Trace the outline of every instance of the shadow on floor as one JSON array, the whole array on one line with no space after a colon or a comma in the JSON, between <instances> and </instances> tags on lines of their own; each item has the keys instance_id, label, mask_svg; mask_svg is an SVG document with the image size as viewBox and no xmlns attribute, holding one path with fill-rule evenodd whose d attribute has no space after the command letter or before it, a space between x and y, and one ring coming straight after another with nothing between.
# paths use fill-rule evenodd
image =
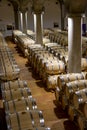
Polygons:
<instances>
[{"instance_id":1,"label":"shadow on floor","mask_svg":"<svg viewBox=\"0 0 87 130\"><path fill-rule=\"evenodd\" d=\"M64 126L65 130L79 130L78 126L75 126L77 125L73 122L69 120L65 120L67 121L64 121Z\"/></svg>"},{"instance_id":2,"label":"shadow on floor","mask_svg":"<svg viewBox=\"0 0 87 130\"><path fill-rule=\"evenodd\" d=\"M23 52L16 46L15 45L15 49L19 55L21 57L25 58Z\"/></svg>"},{"instance_id":3,"label":"shadow on floor","mask_svg":"<svg viewBox=\"0 0 87 130\"><path fill-rule=\"evenodd\" d=\"M5 116L5 110L2 108L0 108L0 130L7 130L7 126Z\"/></svg>"},{"instance_id":4,"label":"shadow on floor","mask_svg":"<svg viewBox=\"0 0 87 130\"><path fill-rule=\"evenodd\" d=\"M6 42L10 43L8 42L10 42L14 43L13 42L12 36L6 36L5 38Z\"/></svg>"},{"instance_id":5,"label":"shadow on floor","mask_svg":"<svg viewBox=\"0 0 87 130\"><path fill-rule=\"evenodd\" d=\"M58 118L59 119L68 118L68 116L66 112L66 111L63 110L61 106L62 105L59 105L55 107L54 110L55 113Z\"/></svg>"}]
</instances>

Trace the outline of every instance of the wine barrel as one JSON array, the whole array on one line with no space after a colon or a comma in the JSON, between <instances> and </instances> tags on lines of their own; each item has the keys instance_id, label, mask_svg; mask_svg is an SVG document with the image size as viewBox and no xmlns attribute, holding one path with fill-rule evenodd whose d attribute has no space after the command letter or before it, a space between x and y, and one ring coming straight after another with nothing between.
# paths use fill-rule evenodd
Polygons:
<instances>
[{"instance_id":1,"label":"wine barrel","mask_svg":"<svg viewBox=\"0 0 87 130\"><path fill-rule=\"evenodd\" d=\"M56 41L59 45L60 43L61 37L60 33L59 36L58 35Z\"/></svg>"},{"instance_id":2,"label":"wine barrel","mask_svg":"<svg viewBox=\"0 0 87 130\"><path fill-rule=\"evenodd\" d=\"M25 130L29 129L33 129L34 127L38 127L36 128L40 127L44 127L44 121L42 111L36 110L32 110L28 111L25 111L17 112L13 114L10 114L6 115L6 118L8 130L12 130L10 129L16 130L20 130L18 129L22 130L27 129Z\"/></svg>"},{"instance_id":3,"label":"wine barrel","mask_svg":"<svg viewBox=\"0 0 87 130\"><path fill-rule=\"evenodd\" d=\"M28 87L27 82L19 79L18 80L10 81L1 83L1 90L4 91L10 90L13 89L23 88L27 88Z\"/></svg>"},{"instance_id":4,"label":"wine barrel","mask_svg":"<svg viewBox=\"0 0 87 130\"><path fill-rule=\"evenodd\" d=\"M55 51L61 48L61 46L59 45L55 46L50 47L49 52L53 54L54 52Z\"/></svg>"},{"instance_id":5,"label":"wine barrel","mask_svg":"<svg viewBox=\"0 0 87 130\"><path fill-rule=\"evenodd\" d=\"M78 115L78 111L80 113L87 119L87 102L83 102L85 103L80 104L78 109L76 109Z\"/></svg>"},{"instance_id":6,"label":"wine barrel","mask_svg":"<svg viewBox=\"0 0 87 130\"><path fill-rule=\"evenodd\" d=\"M81 106L79 105L82 104L86 102L87 100L87 88L74 92L72 99L72 102L75 108L76 109L77 109Z\"/></svg>"},{"instance_id":7,"label":"wine barrel","mask_svg":"<svg viewBox=\"0 0 87 130\"><path fill-rule=\"evenodd\" d=\"M49 43L50 41L51 40L45 37L43 37L43 44Z\"/></svg>"},{"instance_id":8,"label":"wine barrel","mask_svg":"<svg viewBox=\"0 0 87 130\"><path fill-rule=\"evenodd\" d=\"M46 82L47 88L50 89L55 89L57 85L57 81L58 75L54 75L52 76L48 76Z\"/></svg>"},{"instance_id":9,"label":"wine barrel","mask_svg":"<svg viewBox=\"0 0 87 130\"><path fill-rule=\"evenodd\" d=\"M87 102L85 102L79 106L79 111L81 111L86 119L87 119Z\"/></svg>"},{"instance_id":10,"label":"wine barrel","mask_svg":"<svg viewBox=\"0 0 87 130\"><path fill-rule=\"evenodd\" d=\"M58 45L54 46L48 47L47 51L48 49L48 53L49 51L51 54L54 49L52 48L56 48L55 49L59 46Z\"/></svg>"},{"instance_id":11,"label":"wine barrel","mask_svg":"<svg viewBox=\"0 0 87 130\"><path fill-rule=\"evenodd\" d=\"M68 101L65 94L62 94L61 97L61 101L62 109L65 110L66 109L68 105Z\"/></svg>"},{"instance_id":12,"label":"wine barrel","mask_svg":"<svg viewBox=\"0 0 87 130\"><path fill-rule=\"evenodd\" d=\"M38 56L40 52L41 53L45 51L43 48L38 48L40 49L37 48L32 50L31 51L31 55L30 53L31 57L31 64L33 65L35 61L35 55L37 55L38 53Z\"/></svg>"},{"instance_id":13,"label":"wine barrel","mask_svg":"<svg viewBox=\"0 0 87 130\"><path fill-rule=\"evenodd\" d=\"M52 130L48 127L39 127L38 128L34 128L31 130Z\"/></svg>"},{"instance_id":14,"label":"wine barrel","mask_svg":"<svg viewBox=\"0 0 87 130\"><path fill-rule=\"evenodd\" d=\"M62 35L59 42L62 47L63 45L64 39L64 35L63 37Z\"/></svg>"},{"instance_id":15,"label":"wine barrel","mask_svg":"<svg viewBox=\"0 0 87 130\"><path fill-rule=\"evenodd\" d=\"M3 46L8 46L6 42L5 43L4 34L3 36L2 32L0 32L0 47Z\"/></svg>"},{"instance_id":16,"label":"wine barrel","mask_svg":"<svg viewBox=\"0 0 87 130\"><path fill-rule=\"evenodd\" d=\"M63 52L63 49L61 48L58 48L54 49L50 52L60 60L60 55L62 50Z\"/></svg>"},{"instance_id":17,"label":"wine barrel","mask_svg":"<svg viewBox=\"0 0 87 130\"><path fill-rule=\"evenodd\" d=\"M70 120L75 122L76 126L77 124L79 128L81 130L86 130L87 128L87 121L83 114L84 113L82 113L74 108L73 106L69 106L69 112L68 110L69 118Z\"/></svg>"},{"instance_id":18,"label":"wine barrel","mask_svg":"<svg viewBox=\"0 0 87 130\"><path fill-rule=\"evenodd\" d=\"M30 55L32 52L32 50L42 48L40 44L33 44L35 45L28 46L28 51Z\"/></svg>"},{"instance_id":19,"label":"wine barrel","mask_svg":"<svg viewBox=\"0 0 87 130\"><path fill-rule=\"evenodd\" d=\"M41 59L43 59L43 57L48 57L49 54L48 51L43 50L43 51L40 52L40 50L37 54L36 52L33 58L33 60L35 63Z\"/></svg>"},{"instance_id":20,"label":"wine barrel","mask_svg":"<svg viewBox=\"0 0 87 130\"><path fill-rule=\"evenodd\" d=\"M29 45L27 44L34 44L34 40L33 40L26 35L27 34L23 34L18 36L17 37L18 42L19 41L18 43L19 47L23 46L21 47L25 48Z\"/></svg>"},{"instance_id":21,"label":"wine barrel","mask_svg":"<svg viewBox=\"0 0 87 130\"><path fill-rule=\"evenodd\" d=\"M87 88L87 80L76 80L68 83L66 83L65 88L65 94L67 98L68 99L73 96L72 95L72 94L77 91L82 89Z\"/></svg>"},{"instance_id":22,"label":"wine barrel","mask_svg":"<svg viewBox=\"0 0 87 130\"><path fill-rule=\"evenodd\" d=\"M36 72L39 72L41 66L42 69L41 62L43 59L49 59L50 61L50 57L51 58L49 53L43 53L45 54L41 55L35 60L37 62L34 62L34 63L36 67Z\"/></svg>"},{"instance_id":23,"label":"wine barrel","mask_svg":"<svg viewBox=\"0 0 87 130\"><path fill-rule=\"evenodd\" d=\"M37 109L36 100L33 98L28 98L30 97L26 98L22 98L13 100L6 102L4 102L4 106L6 114L9 114L7 113L12 114L16 112L28 110L33 110Z\"/></svg>"},{"instance_id":24,"label":"wine barrel","mask_svg":"<svg viewBox=\"0 0 87 130\"><path fill-rule=\"evenodd\" d=\"M41 49L35 49L31 52L32 54L31 53L33 60L35 57L35 60L37 56L38 57L44 54L47 54L49 52L43 48L39 48Z\"/></svg>"},{"instance_id":25,"label":"wine barrel","mask_svg":"<svg viewBox=\"0 0 87 130\"><path fill-rule=\"evenodd\" d=\"M41 56L44 52L47 53L48 53L45 49L40 47L41 48L37 48L31 49L30 53L32 65L33 63L37 58L37 57Z\"/></svg>"},{"instance_id":26,"label":"wine barrel","mask_svg":"<svg viewBox=\"0 0 87 130\"><path fill-rule=\"evenodd\" d=\"M72 105L69 105L68 111L69 119L73 121L75 116L78 116L78 112L81 116L82 114L86 120L87 118L87 102L86 102L82 104L81 104L78 109L74 109L76 108Z\"/></svg>"},{"instance_id":27,"label":"wine barrel","mask_svg":"<svg viewBox=\"0 0 87 130\"><path fill-rule=\"evenodd\" d=\"M55 90L55 97L57 102L59 102L60 95L60 91L59 87L56 87Z\"/></svg>"},{"instance_id":28,"label":"wine barrel","mask_svg":"<svg viewBox=\"0 0 87 130\"><path fill-rule=\"evenodd\" d=\"M63 35L63 39L64 38L61 44L63 46L68 46L68 40L67 36Z\"/></svg>"},{"instance_id":29,"label":"wine barrel","mask_svg":"<svg viewBox=\"0 0 87 130\"><path fill-rule=\"evenodd\" d=\"M75 106L69 105L68 110L69 119L72 121L74 121L74 119L76 115L77 112L76 111L74 107Z\"/></svg>"},{"instance_id":30,"label":"wine barrel","mask_svg":"<svg viewBox=\"0 0 87 130\"><path fill-rule=\"evenodd\" d=\"M2 80L6 81L10 80L14 80L18 78L19 78L20 69L19 69L17 64L16 63L15 59L13 58L12 53L7 47L7 49L3 47L4 48L0 48L0 80L4 81Z\"/></svg>"},{"instance_id":31,"label":"wine barrel","mask_svg":"<svg viewBox=\"0 0 87 130\"><path fill-rule=\"evenodd\" d=\"M52 62L57 60L57 58L52 55L49 55L49 56L40 60L40 67L43 68L45 67L47 63L52 63Z\"/></svg>"},{"instance_id":32,"label":"wine barrel","mask_svg":"<svg viewBox=\"0 0 87 130\"><path fill-rule=\"evenodd\" d=\"M50 41L53 42L54 42L54 37L56 37L52 34L51 36L50 34Z\"/></svg>"},{"instance_id":33,"label":"wine barrel","mask_svg":"<svg viewBox=\"0 0 87 130\"><path fill-rule=\"evenodd\" d=\"M51 62L46 63L45 66L45 70L47 74L56 74L65 73L65 66L63 62L61 61L52 61L54 62L49 63Z\"/></svg>"},{"instance_id":34,"label":"wine barrel","mask_svg":"<svg viewBox=\"0 0 87 130\"><path fill-rule=\"evenodd\" d=\"M68 55L66 54L62 55L60 55L60 58L67 66L68 62Z\"/></svg>"},{"instance_id":35,"label":"wine barrel","mask_svg":"<svg viewBox=\"0 0 87 130\"><path fill-rule=\"evenodd\" d=\"M75 80L86 79L87 77L87 73L83 72L81 73L75 73L63 74L59 76L58 77L57 83L59 88L60 88L60 91L64 85L65 87L65 83L67 83Z\"/></svg>"},{"instance_id":36,"label":"wine barrel","mask_svg":"<svg viewBox=\"0 0 87 130\"><path fill-rule=\"evenodd\" d=\"M8 101L18 99L23 97L24 98L32 97L31 92L29 88L19 88L17 89L13 89L5 91L2 91L2 96L3 100Z\"/></svg>"},{"instance_id":37,"label":"wine barrel","mask_svg":"<svg viewBox=\"0 0 87 130\"><path fill-rule=\"evenodd\" d=\"M43 68L42 71L40 75L42 79L43 83L47 84L46 83L46 80L48 76L46 72L45 72Z\"/></svg>"},{"instance_id":38,"label":"wine barrel","mask_svg":"<svg viewBox=\"0 0 87 130\"><path fill-rule=\"evenodd\" d=\"M57 46L59 44L55 43L47 43L44 45L46 50L48 50L49 47L53 46Z\"/></svg>"},{"instance_id":39,"label":"wine barrel","mask_svg":"<svg viewBox=\"0 0 87 130\"><path fill-rule=\"evenodd\" d=\"M82 58L81 63L81 69L82 71L86 71L87 69L87 59L86 58Z\"/></svg>"},{"instance_id":40,"label":"wine barrel","mask_svg":"<svg viewBox=\"0 0 87 130\"><path fill-rule=\"evenodd\" d=\"M86 71L87 69L87 59L85 58L81 58L81 69L82 71ZM66 54L65 59L63 56L62 60L66 63L68 69L68 63L67 65L68 61L68 56Z\"/></svg>"},{"instance_id":41,"label":"wine barrel","mask_svg":"<svg viewBox=\"0 0 87 130\"><path fill-rule=\"evenodd\" d=\"M58 59L62 60L62 57L66 55L67 55L67 53L63 47L59 48L58 50L54 50L54 54L57 58L58 56Z\"/></svg>"},{"instance_id":42,"label":"wine barrel","mask_svg":"<svg viewBox=\"0 0 87 130\"><path fill-rule=\"evenodd\" d=\"M82 114L78 112L77 117L77 124L80 130L86 130L87 128L87 122L85 118Z\"/></svg>"}]
</instances>

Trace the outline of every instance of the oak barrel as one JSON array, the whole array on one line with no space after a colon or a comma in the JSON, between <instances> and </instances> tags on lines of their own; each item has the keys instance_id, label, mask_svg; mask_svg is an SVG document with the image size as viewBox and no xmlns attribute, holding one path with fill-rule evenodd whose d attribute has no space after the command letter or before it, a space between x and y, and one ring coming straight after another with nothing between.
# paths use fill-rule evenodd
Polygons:
<instances>
[{"instance_id":1,"label":"oak barrel","mask_svg":"<svg viewBox=\"0 0 87 130\"><path fill-rule=\"evenodd\" d=\"M8 112L10 114L21 111L28 110L32 110L37 109L36 100L33 98L28 98L30 97L26 98L22 98L13 100L6 102L4 102L5 111L8 115Z\"/></svg>"},{"instance_id":2,"label":"oak barrel","mask_svg":"<svg viewBox=\"0 0 87 130\"><path fill-rule=\"evenodd\" d=\"M78 109L80 105L81 104L85 103L87 100L87 88L77 91L73 94L72 100L73 106L74 104L75 109Z\"/></svg>"},{"instance_id":3,"label":"oak barrel","mask_svg":"<svg viewBox=\"0 0 87 130\"><path fill-rule=\"evenodd\" d=\"M26 81L24 80L17 79L19 80L10 81L1 83L1 90L4 91L10 90L13 89L23 88L27 88L28 86Z\"/></svg>"},{"instance_id":4,"label":"oak barrel","mask_svg":"<svg viewBox=\"0 0 87 130\"><path fill-rule=\"evenodd\" d=\"M33 129L35 127L44 127L44 121L42 111L36 110L29 110L31 111L27 111L17 112L13 114L10 114L6 115L6 118L8 130L12 130L10 129L15 130L23 130L27 129L25 130L29 129Z\"/></svg>"},{"instance_id":5,"label":"oak barrel","mask_svg":"<svg viewBox=\"0 0 87 130\"><path fill-rule=\"evenodd\" d=\"M8 101L18 99L24 97L25 98L32 97L31 92L29 88L19 88L17 89L13 89L5 91L2 91L2 96L3 100Z\"/></svg>"},{"instance_id":6,"label":"oak barrel","mask_svg":"<svg viewBox=\"0 0 87 130\"><path fill-rule=\"evenodd\" d=\"M31 130L52 130L48 127L39 127L38 128L34 128Z\"/></svg>"},{"instance_id":7,"label":"oak barrel","mask_svg":"<svg viewBox=\"0 0 87 130\"><path fill-rule=\"evenodd\" d=\"M75 118L76 113L75 109L73 105L69 105L68 110L69 119L72 121L74 121L74 116Z\"/></svg>"},{"instance_id":8,"label":"oak barrel","mask_svg":"<svg viewBox=\"0 0 87 130\"><path fill-rule=\"evenodd\" d=\"M14 60L13 54L9 48L7 47L1 47L0 50L0 67L1 65L0 70L1 74L0 75L0 79L3 80L10 80L17 79L19 76L20 69L19 69L17 64L16 63L15 58Z\"/></svg>"},{"instance_id":9,"label":"oak barrel","mask_svg":"<svg viewBox=\"0 0 87 130\"><path fill-rule=\"evenodd\" d=\"M62 89L63 85L64 87L66 82L67 83L75 80L86 79L87 77L87 73L83 72L81 73L75 73L63 74L59 76L58 77L57 83L59 88Z\"/></svg>"},{"instance_id":10,"label":"oak barrel","mask_svg":"<svg viewBox=\"0 0 87 130\"><path fill-rule=\"evenodd\" d=\"M60 94L60 90L58 86L55 88L55 96L57 103L59 100Z\"/></svg>"},{"instance_id":11,"label":"oak barrel","mask_svg":"<svg viewBox=\"0 0 87 130\"><path fill-rule=\"evenodd\" d=\"M63 62L61 61L54 61L51 63L49 62L45 64L45 70L47 74L56 74L65 73L65 66Z\"/></svg>"},{"instance_id":12,"label":"oak barrel","mask_svg":"<svg viewBox=\"0 0 87 130\"><path fill-rule=\"evenodd\" d=\"M57 85L57 81L58 75L51 75L53 76L48 76L46 82L47 88L50 89L55 89Z\"/></svg>"},{"instance_id":13,"label":"oak barrel","mask_svg":"<svg viewBox=\"0 0 87 130\"><path fill-rule=\"evenodd\" d=\"M77 123L80 130L86 130L87 128L87 122L83 115L82 114L78 112L77 117Z\"/></svg>"},{"instance_id":14,"label":"oak barrel","mask_svg":"<svg viewBox=\"0 0 87 130\"><path fill-rule=\"evenodd\" d=\"M66 83L65 88L65 94L67 98L68 99L69 99L71 94L72 94L76 91L86 88L87 88L87 80L76 80L68 83Z\"/></svg>"}]
</instances>

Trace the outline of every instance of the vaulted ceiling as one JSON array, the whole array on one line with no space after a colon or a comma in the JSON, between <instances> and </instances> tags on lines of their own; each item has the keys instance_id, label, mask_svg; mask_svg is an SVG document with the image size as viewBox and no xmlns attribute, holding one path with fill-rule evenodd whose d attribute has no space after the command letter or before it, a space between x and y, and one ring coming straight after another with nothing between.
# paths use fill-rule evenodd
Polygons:
<instances>
[{"instance_id":1,"label":"vaulted ceiling","mask_svg":"<svg viewBox=\"0 0 87 130\"><path fill-rule=\"evenodd\" d=\"M57 2L65 4L66 8L67 8L68 12L73 13L83 13L85 10L87 6L87 0L7 0L9 1L13 4L15 5L19 5L17 6L22 9L25 8L27 8L30 3L32 7L33 6L36 10L42 8L43 7L45 2L47 1L52 2Z\"/></svg>"}]
</instances>

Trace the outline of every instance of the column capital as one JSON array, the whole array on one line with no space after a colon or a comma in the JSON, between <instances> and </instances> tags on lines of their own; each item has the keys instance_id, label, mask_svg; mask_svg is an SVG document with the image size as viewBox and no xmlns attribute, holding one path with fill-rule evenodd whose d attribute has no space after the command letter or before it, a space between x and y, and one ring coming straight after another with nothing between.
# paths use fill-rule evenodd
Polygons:
<instances>
[{"instance_id":1,"label":"column capital","mask_svg":"<svg viewBox=\"0 0 87 130\"><path fill-rule=\"evenodd\" d=\"M35 8L33 5L31 8L32 13L36 14L40 14L44 12L45 11L45 7L44 6L41 8Z\"/></svg>"},{"instance_id":2,"label":"column capital","mask_svg":"<svg viewBox=\"0 0 87 130\"><path fill-rule=\"evenodd\" d=\"M68 13L67 16L70 17L82 17L84 15L80 13Z\"/></svg>"},{"instance_id":3,"label":"column capital","mask_svg":"<svg viewBox=\"0 0 87 130\"><path fill-rule=\"evenodd\" d=\"M26 13L28 10L28 8L19 8L19 11L22 13Z\"/></svg>"}]
</instances>

